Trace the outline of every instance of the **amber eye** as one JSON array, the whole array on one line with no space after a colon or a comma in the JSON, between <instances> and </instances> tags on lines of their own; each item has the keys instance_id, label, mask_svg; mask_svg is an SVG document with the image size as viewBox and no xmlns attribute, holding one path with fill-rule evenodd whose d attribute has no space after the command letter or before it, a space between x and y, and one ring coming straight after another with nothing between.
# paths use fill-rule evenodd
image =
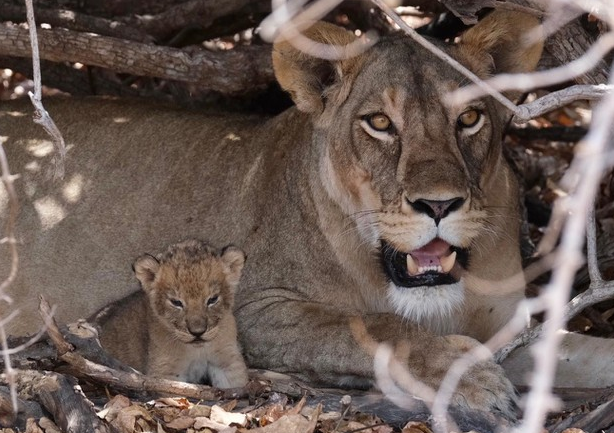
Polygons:
<instances>
[{"instance_id":1,"label":"amber eye","mask_svg":"<svg viewBox=\"0 0 614 433\"><path fill-rule=\"evenodd\" d=\"M169 301L171 304L173 306L177 308L183 308L183 306L184 306L182 301L178 299L169 299Z\"/></svg>"},{"instance_id":2,"label":"amber eye","mask_svg":"<svg viewBox=\"0 0 614 433\"><path fill-rule=\"evenodd\" d=\"M458 118L457 122L459 127L464 128L469 128L475 126L480 120L482 116L481 112L475 109L471 109L462 113Z\"/></svg>"},{"instance_id":3,"label":"amber eye","mask_svg":"<svg viewBox=\"0 0 614 433\"><path fill-rule=\"evenodd\" d=\"M369 115L365 117L365 119L370 127L376 131L385 132L389 131L392 127L392 123L389 117L381 113L376 114Z\"/></svg>"},{"instance_id":4,"label":"amber eye","mask_svg":"<svg viewBox=\"0 0 614 433\"><path fill-rule=\"evenodd\" d=\"M215 295L211 297L207 300L207 306L212 306L216 304L219 300L219 296L217 295Z\"/></svg>"}]
</instances>

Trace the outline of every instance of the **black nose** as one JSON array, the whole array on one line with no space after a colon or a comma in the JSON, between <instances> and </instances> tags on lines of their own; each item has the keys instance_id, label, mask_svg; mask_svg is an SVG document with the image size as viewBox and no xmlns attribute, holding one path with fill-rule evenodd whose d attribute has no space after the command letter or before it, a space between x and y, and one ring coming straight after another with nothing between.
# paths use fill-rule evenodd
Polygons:
<instances>
[{"instance_id":1,"label":"black nose","mask_svg":"<svg viewBox=\"0 0 614 433\"><path fill-rule=\"evenodd\" d=\"M412 202L412 201L407 200L409 204L416 212L423 213L434 219L436 225L451 212L459 209L464 203L465 199L461 197L458 197L447 200L441 200L443 201L434 200L418 199Z\"/></svg>"}]
</instances>

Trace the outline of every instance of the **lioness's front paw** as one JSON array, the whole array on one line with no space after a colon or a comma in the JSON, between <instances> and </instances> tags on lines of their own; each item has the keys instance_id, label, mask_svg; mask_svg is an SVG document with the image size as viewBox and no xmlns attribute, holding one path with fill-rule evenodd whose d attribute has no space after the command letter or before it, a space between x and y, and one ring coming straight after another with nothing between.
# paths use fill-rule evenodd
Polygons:
<instances>
[{"instance_id":1,"label":"lioness's front paw","mask_svg":"<svg viewBox=\"0 0 614 433\"><path fill-rule=\"evenodd\" d=\"M453 403L458 405L486 411L496 411L510 419L516 419L516 393L514 387L507 378L503 367L490 360L486 360L473 365L461 378L453 396ZM443 338L458 352L465 353L479 344L476 340L465 336L451 335Z\"/></svg>"},{"instance_id":2,"label":"lioness's front paw","mask_svg":"<svg viewBox=\"0 0 614 433\"><path fill-rule=\"evenodd\" d=\"M488 412L497 412L511 420L516 419L516 394L513 386L506 376L502 367L492 361L488 360L479 362L468 369L461 377L452 396L452 404ZM429 345L430 353L413 353L413 364L410 358L410 366L416 376L437 391L446 376L454 365L455 361L480 343L470 337L455 335L438 338ZM415 346L415 350L420 346Z\"/></svg>"},{"instance_id":3,"label":"lioness's front paw","mask_svg":"<svg viewBox=\"0 0 614 433\"><path fill-rule=\"evenodd\" d=\"M494 411L499 412L507 418L513 420L517 418L516 409L516 402L517 396L514 388L510 381L508 380L502 367L492 361L484 361L478 363L469 369L462 377L453 396L453 403L455 404L485 411Z\"/></svg>"}]
</instances>

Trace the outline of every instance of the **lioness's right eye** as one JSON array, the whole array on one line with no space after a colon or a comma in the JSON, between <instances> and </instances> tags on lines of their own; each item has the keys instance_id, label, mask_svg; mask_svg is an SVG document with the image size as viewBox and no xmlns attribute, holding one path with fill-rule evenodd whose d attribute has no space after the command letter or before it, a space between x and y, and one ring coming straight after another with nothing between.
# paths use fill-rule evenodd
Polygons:
<instances>
[{"instance_id":1,"label":"lioness's right eye","mask_svg":"<svg viewBox=\"0 0 614 433\"><path fill-rule=\"evenodd\" d=\"M372 128L376 131L383 132L388 132L393 128L392 122L389 117L384 114L380 113L374 113L376 114L371 114L364 117L364 119L368 124Z\"/></svg>"},{"instance_id":2,"label":"lioness's right eye","mask_svg":"<svg viewBox=\"0 0 614 433\"><path fill-rule=\"evenodd\" d=\"M183 308L183 306L184 306L182 301L178 299L170 298L169 301L171 304L173 306L177 308Z\"/></svg>"}]
</instances>

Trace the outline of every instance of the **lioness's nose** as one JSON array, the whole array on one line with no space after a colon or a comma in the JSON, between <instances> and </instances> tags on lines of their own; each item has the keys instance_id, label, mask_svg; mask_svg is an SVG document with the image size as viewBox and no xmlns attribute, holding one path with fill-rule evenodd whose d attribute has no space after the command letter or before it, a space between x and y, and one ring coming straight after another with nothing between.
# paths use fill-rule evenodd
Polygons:
<instances>
[{"instance_id":1,"label":"lioness's nose","mask_svg":"<svg viewBox=\"0 0 614 433\"><path fill-rule=\"evenodd\" d=\"M410 206L417 212L426 214L435 221L436 225L451 212L459 209L464 203L465 199L461 197L456 197L451 199L442 201L436 200L419 199L412 201L407 200Z\"/></svg>"}]
</instances>

